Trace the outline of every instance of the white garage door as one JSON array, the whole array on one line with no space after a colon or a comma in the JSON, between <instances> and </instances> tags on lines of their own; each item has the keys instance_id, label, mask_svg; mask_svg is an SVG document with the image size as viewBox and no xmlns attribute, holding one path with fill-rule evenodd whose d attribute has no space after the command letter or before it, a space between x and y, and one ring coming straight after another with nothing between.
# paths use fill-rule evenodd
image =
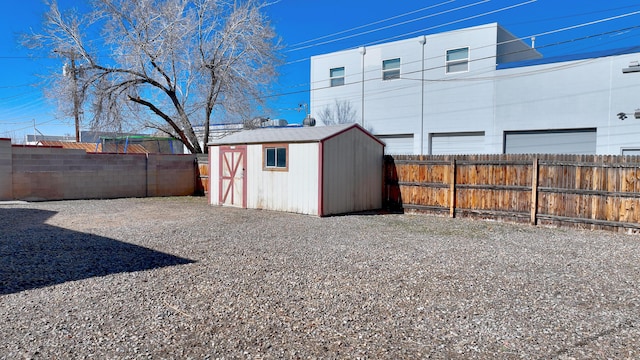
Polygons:
<instances>
[{"instance_id":1,"label":"white garage door","mask_svg":"<svg viewBox=\"0 0 640 360\"><path fill-rule=\"evenodd\" d=\"M521 131L505 133L505 144L504 149L506 154L544 153L549 154L596 154L596 129L572 129L570 130Z\"/></svg>"},{"instance_id":2,"label":"white garage door","mask_svg":"<svg viewBox=\"0 0 640 360\"><path fill-rule=\"evenodd\" d=\"M622 155L632 155L636 156L640 155L640 148L624 148L626 149L622 149Z\"/></svg>"},{"instance_id":3,"label":"white garage door","mask_svg":"<svg viewBox=\"0 0 640 360\"><path fill-rule=\"evenodd\" d=\"M405 134L401 135L377 135L378 138L386 144L384 153L387 155L409 155L414 154L414 141L413 134Z\"/></svg>"},{"instance_id":4,"label":"white garage door","mask_svg":"<svg viewBox=\"0 0 640 360\"><path fill-rule=\"evenodd\" d=\"M484 132L467 132L463 133L435 133L431 134L431 149L430 153L434 155L455 154L482 154L486 153L485 144L485 136Z\"/></svg>"}]
</instances>

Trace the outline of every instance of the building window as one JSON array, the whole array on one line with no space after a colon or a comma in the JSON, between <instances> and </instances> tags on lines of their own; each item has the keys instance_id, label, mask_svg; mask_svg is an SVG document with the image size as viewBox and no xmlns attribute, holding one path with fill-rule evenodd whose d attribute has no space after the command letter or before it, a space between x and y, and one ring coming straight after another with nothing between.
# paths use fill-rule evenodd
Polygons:
<instances>
[{"instance_id":1,"label":"building window","mask_svg":"<svg viewBox=\"0 0 640 360\"><path fill-rule=\"evenodd\" d=\"M446 72L449 73L464 72L468 71L469 57L469 47L455 49L446 51Z\"/></svg>"},{"instance_id":2,"label":"building window","mask_svg":"<svg viewBox=\"0 0 640 360\"><path fill-rule=\"evenodd\" d=\"M396 58L394 59L384 60L382 66L382 79L385 80L400 79L400 58Z\"/></svg>"},{"instance_id":3,"label":"building window","mask_svg":"<svg viewBox=\"0 0 640 360\"><path fill-rule=\"evenodd\" d=\"M288 146L285 144L279 144L273 145L263 145L263 159L264 157L263 165L264 163L263 169L265 170L288 171Z\"/></svg>"},{"instance_id":4,"label":"building window","mask_svg":"<svg viewBox=\"0 0 640 360\"><path fill-rule=\"evenodd\" d=\"M341 86L345 84L345 68L343 67L337 67L339 68L334 68L330 69L330 86L332 87Z\"/></svg>"}]
</instances>

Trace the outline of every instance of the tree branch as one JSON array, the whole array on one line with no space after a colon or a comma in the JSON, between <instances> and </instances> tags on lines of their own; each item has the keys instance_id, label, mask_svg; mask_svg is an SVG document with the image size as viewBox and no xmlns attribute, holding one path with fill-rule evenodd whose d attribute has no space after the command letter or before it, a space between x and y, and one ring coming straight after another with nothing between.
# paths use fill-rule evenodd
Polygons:
<instances>
[{"instance_id":1,"label":"tree branch","mask_svg":"<svg viewBox=\"0 0 640 360\"><path fill-rule=\"evenodd\" d=\"M189 150L189 151L194 152L195 150L193 146L190 142L185 135L184 131L174 122L172 118L163 112L152 103L148 101L144 100L139 97L135 97L131 96L128 96L129 100L144 106L160 117L170 125L174 130L184 144Z\"/></svg>"}]
</instances>

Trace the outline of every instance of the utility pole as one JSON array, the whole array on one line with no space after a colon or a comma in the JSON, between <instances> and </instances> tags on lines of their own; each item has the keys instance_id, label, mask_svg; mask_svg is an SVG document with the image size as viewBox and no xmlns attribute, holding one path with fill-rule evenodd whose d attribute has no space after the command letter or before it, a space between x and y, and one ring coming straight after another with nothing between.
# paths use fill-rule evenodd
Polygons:
<instances>
[{"instance_id":1,"label":"utility pole","mask_svg":"<svg viewBox=\"0 0 640 360\"><path fill-rule=\"evenodd\" d=\"M70 59L71 63L72 78L73 88L73 99L74 109L75 131L76 143L80 143L80 134L79 127L80 129L79 112L79 104L77 90L77 71L75 63L75 57L73 54Z\"/></svg>"},{"instance_id":2,"label":"utility pole","mask_svg":"<svg viewBox=\"0 0 640 360\"><path fill-rule=\"evenodd\" d=\"M70 62L70 69L68 69L66 63L63 69L63 76L71 76L72 83L73 89L72 97L74 109L73 111L74 115L75 127L75 138L76 142L80 142L80 106L77 88L77 82L78 70L79 70L76 66L76 53L72 51L64 52L56 50L55 52L63 55L69 58Z\"/></svg>"}]
</instances>

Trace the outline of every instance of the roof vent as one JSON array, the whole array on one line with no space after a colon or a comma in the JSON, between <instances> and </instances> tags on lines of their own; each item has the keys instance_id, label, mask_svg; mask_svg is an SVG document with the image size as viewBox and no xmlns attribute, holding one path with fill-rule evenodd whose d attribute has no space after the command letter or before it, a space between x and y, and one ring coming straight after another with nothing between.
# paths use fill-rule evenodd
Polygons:
<instances>
[{"instance_id":1,"label":"roof vent","mask_svg":"<svg viewBox=\"0 0 640 360\"><path fill-rule=\"evenodd\" d=\"M312 115L308 114L303 121L303 126L308 127L312 127L316 125L316 119L310 116Z\"/></svg>"}]
</instances>

